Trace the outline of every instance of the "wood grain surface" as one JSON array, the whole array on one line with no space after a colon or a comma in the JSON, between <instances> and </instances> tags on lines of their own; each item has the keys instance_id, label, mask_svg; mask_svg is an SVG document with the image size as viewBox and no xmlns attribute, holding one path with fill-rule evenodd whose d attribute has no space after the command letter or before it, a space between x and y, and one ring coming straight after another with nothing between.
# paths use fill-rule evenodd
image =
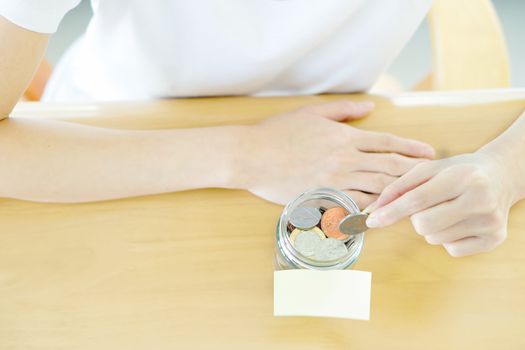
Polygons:
<instances>
[{"instance_id":1,"label":"wood grain surface","mask_svg":"<svg viewBox=\"0 0 525 350\"><path fill-rule=\"evenodd\" d=\"M519 204L511 211L508 240L493 252L461 259L449 257L442 248L428 245L413 230L408 221L367 233L363 254L354 268L373 272L371 321L310 318L273 318L272 262L276 221L282 208L242 191L207 189L195 191L95 203L68 205L30 203L4 199L0 201L0 349L163 349L525 349L525 205ZM432 143L442 156L473 151L509 126L525 108L525 95L500 91L497 99L487 99L477 93L440 95L433 93L410 94L410 98L355 95L350 99L373 99L378 107L371 116L352 125L365 129L386 131ZM55 118L104 127L142 129L190 127L237 123L250 123L304 104L338 98L342 96L317 96L281 98L224 98L89 105L59 105L25 104L18 107L13 117Z\"/></svg>"}]
</instances>

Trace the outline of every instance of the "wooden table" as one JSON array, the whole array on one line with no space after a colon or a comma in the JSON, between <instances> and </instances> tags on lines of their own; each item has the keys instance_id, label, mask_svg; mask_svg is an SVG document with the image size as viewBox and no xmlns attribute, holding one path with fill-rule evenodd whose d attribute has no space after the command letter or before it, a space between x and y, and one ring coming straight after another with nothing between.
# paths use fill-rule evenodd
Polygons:
<instances>
[{"instance_id":1,"label":"wooden table","mask_svg":"<svg viewBox=\"0 0 525 350\"><path fill-rule=\"evenodd\" d=\"M241 191L202 190L181 193L77 205L40 204L8 200L0 200L0 349L258 349L524 349L525 342L525 205L517 205L511 213L508 240L494 252L461 259L449 257L442 248L428 245L413 230L408 221L367 234L364 251L355 268L373 272L371 321L305 318L276 318L272 316L273 299L272 292L274 229L281 208ZM472 151L505 129L525 108L525 90L460 93L425 93L386 97L351 96L355 99L373 98L378 108L368 119L353 123L360 128L386 131L430 142L443 156ZM249 123L296 106L340 97L319 96L269 99L227 98L91 105L19 105L14 115L20 117L59 118L99 126L140 129L199 126L232 123Z\"/></svg>"}]
</instances>

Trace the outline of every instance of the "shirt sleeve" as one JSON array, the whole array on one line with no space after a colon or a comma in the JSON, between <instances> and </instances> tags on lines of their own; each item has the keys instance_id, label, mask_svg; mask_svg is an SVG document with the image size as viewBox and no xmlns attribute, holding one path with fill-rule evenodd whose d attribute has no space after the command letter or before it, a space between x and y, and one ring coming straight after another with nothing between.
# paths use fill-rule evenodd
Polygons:
<instances>
[{"instance_id":1,"label":"shirt sleeve","mask_svg":"<svg viewBox=\"0 0 525 350\"><path fill-rule=\"evenodd\" d=\"M0 0L0 15L15 24L21 27L35 32L44 33L52 33L56 32L57 28L65 14L80 3L80 0Z\"/></svg>"}]
</instances>

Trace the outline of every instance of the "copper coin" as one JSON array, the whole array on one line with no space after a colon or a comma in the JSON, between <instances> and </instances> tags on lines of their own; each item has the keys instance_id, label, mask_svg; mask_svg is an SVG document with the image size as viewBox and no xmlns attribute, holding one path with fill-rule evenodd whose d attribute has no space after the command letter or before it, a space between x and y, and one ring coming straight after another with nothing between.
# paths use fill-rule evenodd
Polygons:
<instances>
[{"instance_id":1,"label":"copper coin","mask_svg":"<svg viewBox=\"0 0 525 350\"><path fill-rule=\"evenodd\" d=\"M341 240L346 240L349 236L339 231L339 225L342 220L348 215L348 211L340 207L335 207L327 210L323 215L321 219L321 228L327 237L335 238Z\"/></svg>"}]
</instances>

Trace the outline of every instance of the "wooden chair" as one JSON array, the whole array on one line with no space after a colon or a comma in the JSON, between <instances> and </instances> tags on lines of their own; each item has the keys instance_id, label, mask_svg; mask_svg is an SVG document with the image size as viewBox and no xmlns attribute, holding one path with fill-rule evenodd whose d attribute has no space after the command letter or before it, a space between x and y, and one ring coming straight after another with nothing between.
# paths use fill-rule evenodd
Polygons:
<instances>
[{"instance_id":1,"label":"wooden chair","mask_svg":"<svg viewBox=\"0 0 525 350\"><path fill-rule=\"evenodd\" d=\"M510 65L504 35L496 12L490 0L435 0L428 17L432 48L433 71L429 76L416 86L416 90L452 90L498 88L510 87Z\"/></svg>"},{"instance_id":2,"label":"wooden chair","mask_svg":"<svg viewBox=\"0 0 525 350\"><path fill-rule=\"evenodd\" d=\"M490 0L436 0L428 16L432 46L433 72L416 86L414 90L457 90L468 89L501 88L510 87L510 74L509 63L504 36L495 10ZM45 59L37 71L33 80L26 91L24 96L26 100L37 101L41 98L48 79L51 74L52 67ZM400 91L400 83L388 76L383 76L375 86L378 90Z\"/></svg>"}]
</instances>

